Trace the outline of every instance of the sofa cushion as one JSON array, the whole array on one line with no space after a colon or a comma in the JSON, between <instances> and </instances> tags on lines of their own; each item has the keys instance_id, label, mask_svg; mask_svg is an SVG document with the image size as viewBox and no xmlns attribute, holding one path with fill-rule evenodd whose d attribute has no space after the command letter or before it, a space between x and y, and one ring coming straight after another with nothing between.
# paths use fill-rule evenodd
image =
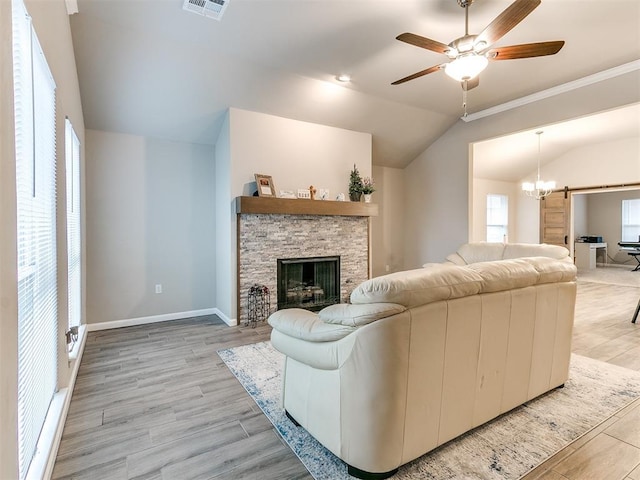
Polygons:
<instances>
[{"instance_id":1,"label":"sofa cushion","mask_svg":"<svg viewBox=\"0 0 640 480\"><path fill-rule=\"evenodd\" d=\"M337 304L329 306L319 312L319 317L322 321L327 323L345 325L355 327L367 324L385 317L389 317L407 310L404 306L392 303L374 303L372 304L361 304L357 305L351 304Z\"/></svg>"},{"instance_id":2,"label":"sofa cushion","mask_svg":"<svg viewBox=\"0 0 640 480\"><path fill-rule=\"evenodd\" d=\"M327 342L339 340L355 330L355 327L337 324L331 324L323 322L316 313L301 309L294 308L292 309L285 309L276 311L269 317L268 322L273 328L288 336L313 342Z\"/></svg>"},{"instance_id":3,"label":"sofa cushion","mask_svg":"<svg viewBox=\"0 0 640 480\"><path fill-rule=\"evenodd\" d=\"M512 244L506 244L504 250L503 259L509 259L527 257L547 257L560 260L561 259L569 259L569 250L562 246L546 244L531 244L516 243Z\"/></svg>"},{"instance_id":4,"label":"sofa cushion","mask_svg":"<svg viewBox=\"0 0 640 480\"><path fill-rule=\"evenodd\" d=\"M537 270L529 263L520 259L507 260L475 263L461 268L468 268L478 273L482 278L481 293L495 292L517 288L521 288L537 284L539 274Z\"/></svg>"},{"instance_id":5,"label":"sofa cushion","mask_svg":"<svg viewBox=\"0 0 640 480\"><path fill-rule=\"evenodd\" d=\"M479 262L485 262L489 261L502 260L505 248L505 244L501 243L483 242L478 242L474 243L468 243L463 245L457 250L457 254L468 264Z\"/></svg>"},{"instance_id":6,"label":"sofa cushion","mask_svg":"<svg viewBox=\"0 0 640 480\"><path fill-rule=\"evenodd\" d=\"M483 279L478 273L470 269L450 264L434 264L424 268L399 272L371 279L360 284L351 294L351 303L356 304L383 303L394 303L409 308L436 301L462 297L479 293L482 285Z\"/></svg>"},{"instance_id":7,"label":"sofa cushion","mask_svg":"<svg viewBox=\"0 0 640 480\"><path fill-rule=\"evenodd\" d=\"M566 262L561 259L557 260L547 257L528 257L526 258L522 258L521 260L530 264L538 273L538 284L558 282L568 282L576 280L577 268L572 262Z\"/></svg>"}]
</instances>

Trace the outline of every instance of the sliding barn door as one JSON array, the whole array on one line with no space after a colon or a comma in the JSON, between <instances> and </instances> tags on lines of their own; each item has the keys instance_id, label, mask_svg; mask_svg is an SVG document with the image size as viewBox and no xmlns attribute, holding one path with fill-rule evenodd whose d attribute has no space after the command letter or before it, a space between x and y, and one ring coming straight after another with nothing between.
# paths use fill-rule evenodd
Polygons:
<instances>
[{"instance_id":1,"label":"sliding barn door","mask_svg":"<svg viewBox=\"0 0 640 480\"><path fill-rule=\"evenodd\" d=\"M563 246L570 249L569 243L570 223L570 195L566 192L553 192L540 200L540 242L543 243Z\"/></svg>"}]
</instances>

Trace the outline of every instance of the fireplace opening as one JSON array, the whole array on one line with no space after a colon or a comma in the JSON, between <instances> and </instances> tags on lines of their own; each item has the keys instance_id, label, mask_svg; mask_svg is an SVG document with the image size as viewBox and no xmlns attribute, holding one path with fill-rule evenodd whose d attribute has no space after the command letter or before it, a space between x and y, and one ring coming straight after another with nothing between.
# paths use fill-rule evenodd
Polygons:
<instances>
[{"instance_id":1,"label":"fireplace opening","mask_svg":"<svg viewBox=\"0 0 640 480\"><path fill-rule=\"evenodd\" d=\"M278 309L293 308L301 308L313 311L318 311L325 307L333 304L340 303L340 256L323 257L288 259L277 259L277 283Z\"/></svg>"}]
</instances>

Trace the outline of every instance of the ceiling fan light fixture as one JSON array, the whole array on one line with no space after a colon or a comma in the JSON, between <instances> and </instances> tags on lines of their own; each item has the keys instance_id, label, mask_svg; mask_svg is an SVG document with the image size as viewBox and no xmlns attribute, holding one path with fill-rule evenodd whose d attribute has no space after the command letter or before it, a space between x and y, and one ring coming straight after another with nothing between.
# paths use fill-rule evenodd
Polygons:
<instances>
[{"instance_id":1,"label":"ceiling fan light fixture","mask_svg":"<svg viewBox=\"0 0 640 480\"><path fill-rule=\"evenodd\" d=\"M449 63L445 64L445 73L450 77L459 82L472 79L479 75L484 70L488 64L488 60L484 56L473 53L461 56Z\"/></svg>"}]
</instances>

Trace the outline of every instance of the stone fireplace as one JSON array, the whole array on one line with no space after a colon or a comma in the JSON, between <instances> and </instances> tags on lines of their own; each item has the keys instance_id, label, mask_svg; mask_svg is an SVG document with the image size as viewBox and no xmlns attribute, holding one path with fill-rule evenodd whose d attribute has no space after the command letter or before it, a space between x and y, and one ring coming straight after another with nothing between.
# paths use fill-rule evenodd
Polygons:
<instances>
[{"instance_id":1,"label":"stone fireplace","mask_svg":"<svg viewBox=\"0 0 640 480\"><path fill-rule=\"evenodd\" d=\"M248 290L255 284L265 285L270 291L271 313L279 308L278 287L278 270L282 276L282 261L302 264L288 281L290 299L300 308L305 308L305 302L312 309L321 309L328 296L337 296L337 302L347 302L351 292L358 284L370 277L370 217L377 215L377 205L331 201L250 197L237 197L236 202L237 221L238 297L238 322L243 325L247 319ZM338 259L339 272L335 294L326 291L330 286L330 282L320 285L320 271L305 271L305 264L315 260L321 263L328 258ZM318 267L325 270L331 267Z\"/></svg>"}]
</instances>

